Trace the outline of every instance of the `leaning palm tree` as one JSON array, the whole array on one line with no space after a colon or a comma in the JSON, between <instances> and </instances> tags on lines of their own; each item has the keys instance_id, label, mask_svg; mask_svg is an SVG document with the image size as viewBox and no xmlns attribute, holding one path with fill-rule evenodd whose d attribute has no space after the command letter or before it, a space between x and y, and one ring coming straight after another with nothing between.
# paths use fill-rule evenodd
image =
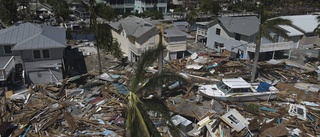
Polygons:
<instances>
[{"instance_id":1,"label":"leaning palm tree","mask_svg":"<svg viewBox=\"0 0 320 137\"><path fill-rule=\"evenodd\" d=\"M148 103L143 103L142 98L147 95L154 94L156 93L156 87L160 87L159 83L166 84L170 83L177 81L185 82L183 78L179 76L175 73L167 70L163 70L161 74L153 73L148 73L147 70L149 66L153 65L156 60L163 49L162 42L162 35L160 32L160 42L158 46L154 48L148 50L143 53L138 61L135 66L135 70L129 87L129 93L127 97L127 106L125 130L125 136L128 137L151 137L159 137L161 136L157 129L153 123L150 117L150 112L155 113L166 121L165 124L169 124L166 126L170 127L171 134L179 135L179 132L176 131L170 119L170 116L166 106L162 102L157 99L148 100L147 99Z\"/></svg>"},{"instance_id":2,"label":"leaning palm tree","mask_svg":"<svg viewBox=\"0 0 320 137\"><path fill-rule=\"evenodd\" d=\"M254 57L254 63L252 75L251 80L251 82L254 82L256 74L257 67L259 56L261 44L261 38L264 37L271 41L273 41L273 39L271 35L270 36L270 32L272 32L276 33L285 38L287 38L289 37L286 32L287 31L282 28L278 26L281 25L285 25L292 26L292 21L287 19L277 18L275 18L269 19L270 15L270 13L265 11L262 11L260 14L260 22L257 39L256 40L256 45Z\"/></svg>"}]
</instances>

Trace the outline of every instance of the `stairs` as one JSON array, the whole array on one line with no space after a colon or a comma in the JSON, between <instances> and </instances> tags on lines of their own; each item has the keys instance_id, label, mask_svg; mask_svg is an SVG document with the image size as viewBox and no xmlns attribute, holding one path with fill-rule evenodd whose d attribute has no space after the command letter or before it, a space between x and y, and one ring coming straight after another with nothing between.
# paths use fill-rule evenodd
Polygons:
<instances>
[{"instance_id":1,"label":"stairs","mask_svg":"<svg viewBox=\"0 0 320 137\"><path fill-rule=\"evenodd\" d=\"M22 72L23 74L23 68L21 63L17 64L15 66L15 81L22 81L23 79Z\"/></svg>"}]
</instances>

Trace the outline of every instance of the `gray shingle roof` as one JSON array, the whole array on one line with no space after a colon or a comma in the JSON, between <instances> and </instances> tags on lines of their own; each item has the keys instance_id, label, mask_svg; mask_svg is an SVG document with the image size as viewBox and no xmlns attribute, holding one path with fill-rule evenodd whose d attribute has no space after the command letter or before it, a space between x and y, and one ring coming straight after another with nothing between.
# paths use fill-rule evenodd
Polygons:
<instances>
[{"instance_id":1,"label":"gray shingle roof","mask_svg":"<svg viewBox=\"0 0 320 137\"><path fill-rule=\"evenodd\" d=\"M14 50L18 50L39 49L57 48L61 48L65 47L66 40L66 30L64 29L51 26L29 23L24 23L17 26L13 26L9 28L1 30L0 31L0 44L12 44L16 45L11 49Z\"/></svg>"},{"instance_id":2,"label":"gray shingle roof","mask_svg":"<svg viewBox=\"0 0 320 137\"><path fill-rule=\"evenodd\" d=\"M230 32L236 33L248 36L252 35L258 32L259 26L259 19L255 16L246 16L244 17L223 17L219 18L219 20L226 29Z\"/></svg>"},{"instance_id":3,"label":"gray shingle roof","mask_svg":"<svg viewBox=\"0 0 320 137\"><path fill-rule=\"evenodd\" d=\"M178 27L173 26L170 28L168 28L163 31L167 34L163 34L167 37L181 37L186 36L186 37L190 35L186 33L177 28Z\"/></svg>"},{"instance_id":4,"label":"gray shingle roof","mask_svg":"<svg viewBox=\"0 0 320 137\"><path fill-rule=\"evenodd\" d=\"M118 30L119 29L122 27L125 30L126 34L130 36L130 35L135 37L138 38L147 32L155 28L156 27L152 24L148 22L141 18L139 18L135 16L129 16L117 22L111 23L110 26Z\"/></svg>"}]
</instances>

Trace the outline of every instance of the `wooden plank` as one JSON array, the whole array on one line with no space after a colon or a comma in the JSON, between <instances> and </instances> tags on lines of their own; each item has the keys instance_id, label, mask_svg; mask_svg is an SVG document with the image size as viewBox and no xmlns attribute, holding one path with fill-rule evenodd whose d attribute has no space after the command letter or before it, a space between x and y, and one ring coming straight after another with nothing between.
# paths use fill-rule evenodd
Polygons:
<instances>
[{"instance_id":1,"label":"wooden plank","mask_svg":"<svg viewBox=\"0 0 320 137\"><path fill-rule=\"evenodd\" d=\"M13 91L11 90L5 92L5 96L8 100L13 94Z\"/></svg>"},{"instance_id":2,"label":"wooden plank","mask_svg":"<svg viewBox=\"0 0 320 137\"><path fill-rule=\"evenodd\" d=\"M70 132L74 132L78 127L75 121L69 112L65 110L63 110L63 113L64 117L68 124L70 128L69 127Z\"/></svg>"}]
</instances>

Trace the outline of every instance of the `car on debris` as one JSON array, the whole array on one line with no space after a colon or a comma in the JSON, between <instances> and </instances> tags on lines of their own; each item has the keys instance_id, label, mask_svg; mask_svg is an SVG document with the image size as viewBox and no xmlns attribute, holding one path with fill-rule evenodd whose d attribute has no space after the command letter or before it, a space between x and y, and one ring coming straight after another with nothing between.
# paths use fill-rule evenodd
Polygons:
<instances>
[{"instance_id":1,"label":"car on debris","mask_svg":"<svg viewBox=\"0 0 320 137\"><path fill-rule=\"evenodd\" d=\"M239 78L230 78L226 79L222 79L219 83L215 84L199 85L199 94L205 97L228 101L249 101L262 100L266 100L275 99L276 98L279 91L277 88L265 82L255 83L249 83L244 80L245 79Z\"/></svg>"}]
</instances>

